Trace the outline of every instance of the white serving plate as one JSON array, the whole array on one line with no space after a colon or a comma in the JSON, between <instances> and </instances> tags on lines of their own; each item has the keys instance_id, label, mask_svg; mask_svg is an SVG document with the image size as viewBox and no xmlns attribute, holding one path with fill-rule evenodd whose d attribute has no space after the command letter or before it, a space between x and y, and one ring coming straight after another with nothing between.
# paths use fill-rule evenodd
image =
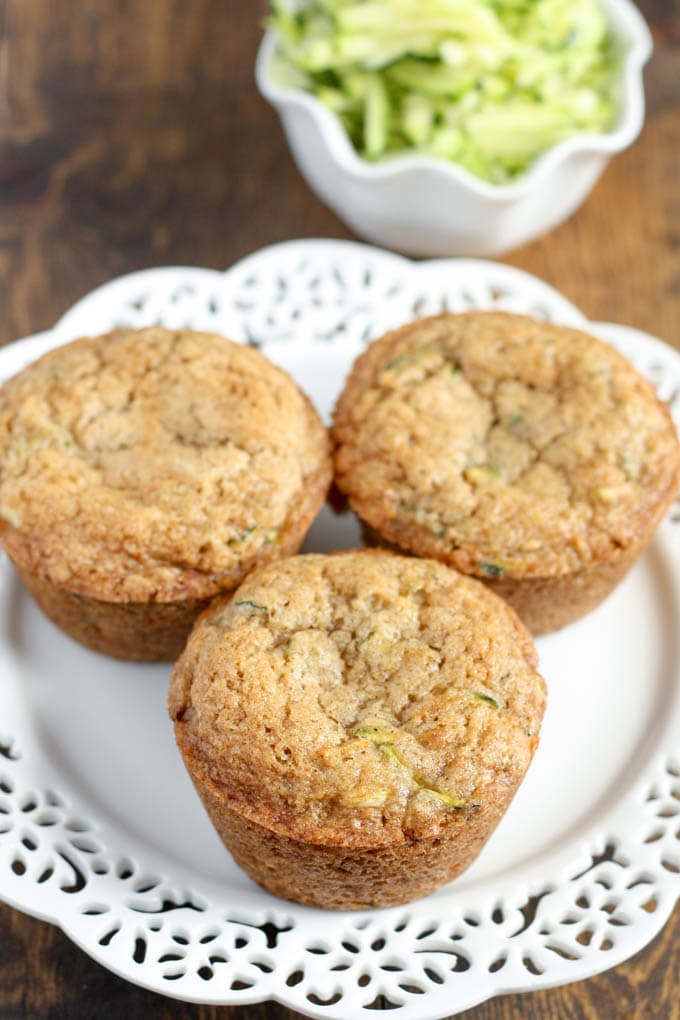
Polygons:
<instances>
[{"instance_id":1,"label":"white serving plate","mask_svg":"<svg viewBox=\"0 0 680 1020\"><path fill-rule=\"evenodd\" d=\"M579 623L537 642L550 698L539 751L511 810L475 864L458 881L425 899L396 909L343 913L318 911L276 899L250 882L222 848L184 772L164 708L169 667L118 663L80 648L43 618L4 559L0 564L0 897L20 909L54 923L99 962L135 984L188 1001L225 1005L275 999L310 1016L357 1020L387 1006L402 1020L436 1020L503 992L542 988L582 979L622 962L661 930L680 892L680 646L680 513L676 507L630 576L598 610ZM6 377L52 346L83 333L155 322L223 331L237 340L255 342L302 383L327 417L354 355L383 328L436 309L504 307L579 326L586 320L571 304L537 279L503 265L465 260L415 264L375 249L347 242L299 241L267 248L224 272L179 268L145 271L114 281L80 301L53 330L0 350L0 377ZM645 334L620 326L592 323L590 329L617 345L656 385L679 418L680 354ZM339 518L323 510L305 548L324 551L357 543L359 530L350 514Z\"/></svg>"}]
</instances>

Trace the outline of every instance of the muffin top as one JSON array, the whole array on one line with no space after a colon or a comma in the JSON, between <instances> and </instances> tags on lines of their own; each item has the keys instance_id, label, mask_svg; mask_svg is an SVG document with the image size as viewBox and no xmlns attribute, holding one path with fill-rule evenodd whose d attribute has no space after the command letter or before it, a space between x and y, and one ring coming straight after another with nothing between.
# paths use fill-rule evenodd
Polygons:
<instances>
[{"instance_id":1,"label":"muffin top","mask_svg":"<svg viewBox=\"0 0 680 1020\"><path fill-rule=\"evenodd\" d=\"M379 339L358 359L336 409L335 428L337 482L361 517L386 539L422 555L431 555L479 577L562 576L610 557L647 535L674 496L680 475L680 452L672 420L651 386L614 348L581 332L519 316L495 312L446 315L416 321Z\"/></svg>"},{"instance_id":2,"label":"muffin top","mask_svg":"<svg viewBox=\"0 0 680 1020\"><path fill-rule=\"evenodd\" d=\"M278 556L300 517L308 524L324 498L330 475L327 435L314 409L292 380L255 350L217 335L155 328L116 331L100 337L79 339L48 353L5 384L0 391L0 511L3 543L18 565L72 591L105 600L161 601L206 597L236 584L255 563Z\"/></svg>"},{"instance_id":3,"label":"muffin top","mask_svg":"<svg viewBox=\"0 0 680 1020\"><path fill-rule=\"evenodd\" d=\"M170 682L170 713L205 770L237 812L293 837L326 844L376 846L445 833L453 825L498 812L499 800L503 808L524 774L537 743L545 696L532 640L511 609L485 587L439 563L379 551L357 550L333 554L299 556L260 568L245 581L231 599L219 598L201 615Z\"/></svg>"}]
</instances>

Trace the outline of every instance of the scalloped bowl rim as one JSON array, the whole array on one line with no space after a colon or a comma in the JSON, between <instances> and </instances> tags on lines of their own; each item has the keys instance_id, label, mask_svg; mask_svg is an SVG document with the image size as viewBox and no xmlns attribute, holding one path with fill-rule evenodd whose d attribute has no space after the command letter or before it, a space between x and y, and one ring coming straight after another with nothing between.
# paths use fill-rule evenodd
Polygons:
<instances>
[{"instance_id":1,"label":"scalloped bowl rim","mask_svg":"<svg viewBox=\"0 0 680 1020\"><path fill-rule=\"evenodd\" d=\"M310 93L302 89L282 86L276 83L271 72L271 63L276 47L276 33L271 29L265 32L258 51L255 72L256 82L260 92L279 112L286 107L304 110L313 118L328 151L340 167L352 178L369 181L381 181L417 171L430 171L466 187L470 192L487 199L506 201L522 197L549 175L556 166L574 154L585 153L612 155L626 149L639 136L644 120L644 94L642 72L654 49L651 33L642 15L631 0L610 0L605 6L616 7L623 38L627 51L623 57L621 79L620 122L615 129L606 133L576 134L553 145L537 158L529 170L516 181L507 185L493 185L474 175L459 165L439 158L416 154L398 155L380 163L368 163L357 154L338 117Z\"/></svg>"}]
</instances>

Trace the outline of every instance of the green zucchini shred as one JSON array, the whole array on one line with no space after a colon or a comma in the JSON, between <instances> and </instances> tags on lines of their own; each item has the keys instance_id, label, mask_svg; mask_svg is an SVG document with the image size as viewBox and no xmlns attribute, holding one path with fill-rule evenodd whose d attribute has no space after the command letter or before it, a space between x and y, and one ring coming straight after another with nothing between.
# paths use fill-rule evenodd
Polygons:
<instances>
[{"instance_id":1,"label":"green zucchini shred","mask_svg":"<svg viewBox=\"0 0 680 1020\"><path fill-rule=\"evenodd\" d=\"M500 564L489 562L480 561L478 564L479 567L486 576L490 578L496 578L501 576L506 573L508 568Z\"/></svg>"},{"instance_id":2,"label":"green zucchini shred","mask_svg":"<svg viewBox=\"0 0 680 1020\"><path fill-rule=\"evenodd\" d=\"M414 775L413 771L399 756L390 738L392 734L386 730L368 726L356 728L353 732L354 737L362 737L375 743L385 755L410 774L410 778L413 789L426 793L437 798L450 808L457 810L479 806L475 805L470 805L446 792L433 787L428 786Z\"/></svg>"},{"instance_id":3,"label":"green zucchini shred","mask_svg":"<svg viewBox=\"0 0 680 1020\"><path fill-rule=\"evenodd\" d=\"M488 704L494 708L499 710L499 704L497 700L487 693L480 691L475 692L475 697L479 700Z\"/></svg>"}]
</instances>

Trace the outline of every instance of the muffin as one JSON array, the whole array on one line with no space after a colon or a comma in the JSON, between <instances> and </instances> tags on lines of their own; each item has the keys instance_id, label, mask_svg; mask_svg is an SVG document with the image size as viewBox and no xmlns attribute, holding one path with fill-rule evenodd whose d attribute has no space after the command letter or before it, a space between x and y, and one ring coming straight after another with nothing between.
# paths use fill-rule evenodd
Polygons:
<instances>
[{"instance_id":1,"label":"muffin","mask_svg":"<svg viewBox=\"0 0 680 1020\"><path fill-rule=\"evenodd\" d=\"M168 707L187 769L217 830L238 864L258 883L279 896L319 907L349 909L397 904L425 895L455 877L472 862L505 812L524 775L537 745L546 696L532 640L510 607L481 584L441 564L378 550L352 550L334 554L299 556L257 569L231 597L217 599L200 617L172 674Z\"/></svg>"},{"instance_id":2,"label":"muffin","mask_svg":"<svg viewBox=\"0 0 680 1020\"><path fill-rule=\"evenodd\" d=\"M49 352L0 388L0 541L35 600L58 626L87 647L122 659L171 660L178 656L197 614L220 592L233 590L254 566L296 552L325 497L331 473L327 434L311 404L289 377L255 350L217 335L152 327L141 331L121 330L98 337L80 339Z\"/></svg>"},{"instance_id":3,"label":"muffin","mask_svg":"<svg viewBox=\"0 0 680 1020\"><path fill-rule=\"evenodd\" d=\"M441 561L482 580L511 603L534 635L560 628L591 610L615 587L645 547L677 492L680 475L679 443L668 410L645 379L610 346L582 332L508 313L447 314L413 322L376 340L356 362L336 408L334 427L336 482L369 530L369 539Z\"/></svg>"}]
</instances>

